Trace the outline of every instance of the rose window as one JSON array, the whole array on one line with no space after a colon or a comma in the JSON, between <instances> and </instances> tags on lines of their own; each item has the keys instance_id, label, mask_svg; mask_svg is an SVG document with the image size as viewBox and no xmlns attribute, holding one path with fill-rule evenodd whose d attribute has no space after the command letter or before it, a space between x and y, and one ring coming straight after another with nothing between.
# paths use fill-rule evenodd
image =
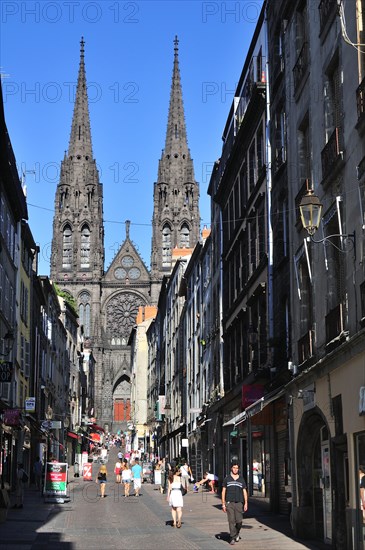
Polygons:
<instances>
[{"instance_id":1,"label":"rose window","mask_svg":"<svg viewBox=\"0 0 365 550\"><path fill-rule=\"evenodd\" d=\"M117 338L123 337L128 339L132 328L136 321L139 307L145 305L145 301L139 296L132 293L120 293L112 298L107 305L107 325L106 327L109 338Z\"/></svg>"}]
</instances>

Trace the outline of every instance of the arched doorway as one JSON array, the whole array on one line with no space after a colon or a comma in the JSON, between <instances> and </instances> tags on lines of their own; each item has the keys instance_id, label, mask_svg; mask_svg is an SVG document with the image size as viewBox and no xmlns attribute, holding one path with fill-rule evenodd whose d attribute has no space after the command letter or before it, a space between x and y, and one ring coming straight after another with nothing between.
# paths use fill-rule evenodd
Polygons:
<instances>
[{"instance_id":1,"label":"arched doorway","mask_svg":"<svg viewBox=\"0 0 365 550\"><path fill-rule=\"evenodd\" d=\"M297 522L297 533L299 537L329 542L332 538L331 517L332 503L331 499L330 436L327 424L317 408L304 414L301 423L298 435L297 452L296 450L297 462L298 490L299 504Z\"/></svg>"},{"instance_id":2,"label":"arched doorway","mask_svg":"<svg viewBox=\"0 0 365 550\"><path fill-rule=\"evenodd\" d=\"M122 433L126 431L128 423L131 421L131 403L130 399L131 395L131 384L129 378L125 373L116 383L113 389L113 429L114 433Z\"/></svg>"}]
</instances>

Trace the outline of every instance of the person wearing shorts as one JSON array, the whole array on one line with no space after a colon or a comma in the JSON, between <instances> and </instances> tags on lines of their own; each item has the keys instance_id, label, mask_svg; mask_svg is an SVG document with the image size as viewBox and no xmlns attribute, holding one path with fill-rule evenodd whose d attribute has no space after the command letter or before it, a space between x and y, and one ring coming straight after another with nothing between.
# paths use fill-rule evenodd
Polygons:
<instances>
[{"instance_id":1,"label":"person wearing shorts","mask_svg":"<svg viewBox=\"0 0 365 550\"><path fill-rule=\"evenodd\" d=\"M137 498L139 496L139 492L141 488L142 480L142 468L139 463L139 459L135 457L135 463L131 470L132 472L133 481L134 487L134 494Z\"/></svg>"},{"instance_id":2,"label":"person wearing shorts","mask_svg":"<svg viewBox=\"0 0 365 550\"><path fill-rule=\"evenodd\" d=\"M128 463L125 463L124 467L122 471L122 482L124 486L124 495L125 497L129 497L131 479L132 477L132 473L130 468L129 467Z\"/></svg>"},{"instance_id":3,"label":"person wearing shorts","mask_svg":"<svg viewBox=\"0 0 365 550\"><path fill-rule=\"evenodd\" d=\"M99 470L97 477L96 482L100 484L100 488L101 498L105 498L105 489L107 481L107 469L105 465L102 465Z\"/></svg>"}]
</instances>

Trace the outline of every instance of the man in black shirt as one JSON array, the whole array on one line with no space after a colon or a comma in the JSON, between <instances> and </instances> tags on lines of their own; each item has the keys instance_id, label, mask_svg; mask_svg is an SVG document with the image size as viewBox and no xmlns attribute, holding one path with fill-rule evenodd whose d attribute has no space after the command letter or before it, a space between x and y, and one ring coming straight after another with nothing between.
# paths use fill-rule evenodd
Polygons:
<instances>
[{"instance_id":1,"label":"man in black shirt","mask_svg":"<svg viewBox=\"0 0 365 550\"><path fill-rule=\"evenodd\" d=\"M231 466L231 473L223 480L222 497L222 505L223 511L227 513L230 535L231 539L230 544L233 545L239 541L239 533L242 526L243 513L247 511L248 507L248 496L246 482L239 472L239 466L237 462L233 462Z\"/></svg>"}]
</instances>

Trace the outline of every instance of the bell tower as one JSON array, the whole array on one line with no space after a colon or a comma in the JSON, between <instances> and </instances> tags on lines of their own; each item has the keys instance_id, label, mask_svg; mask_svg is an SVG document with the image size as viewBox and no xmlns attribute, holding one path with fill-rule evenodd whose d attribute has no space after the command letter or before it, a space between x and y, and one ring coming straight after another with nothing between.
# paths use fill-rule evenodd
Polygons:
<instances>
[{"instance_id":1,"label":"bell tower","mask_svg":"<svg viewBox=\"0 0 365 550\"><path fill-rule=\"evenodd\" d=\"M195 179L193 162L188 145L179 64L179 42L176 35L174 42L174 56L172 80L165 145L159 162L157 182L154 183L154 199L152 227L151 276L151 300L153 304L157 303L161 283L164 275L170 275L172 268L172 253L174 248L193 248L199 240L200 224L199 201L199 186Z\"/></svg>"},{"instance_id":2,"label":"bell tower","mask_svg":"<svg viewBox=\"0 0 365 550\"><path fill-rule=\"evenodd\" d=\"M100 286L104 267L103 189L93 155L84 56L86 46L82 37L80 44L80 60L76 93L69 145L61 165L60 180L56 189L50 274L52 279L61 289L69 292L76 300L79 308L80 322L83 327L85 337L91 344L96 335L97 326L93 326L93 321L99 318L100 308Z\"/></svg>"}]
</instances>

